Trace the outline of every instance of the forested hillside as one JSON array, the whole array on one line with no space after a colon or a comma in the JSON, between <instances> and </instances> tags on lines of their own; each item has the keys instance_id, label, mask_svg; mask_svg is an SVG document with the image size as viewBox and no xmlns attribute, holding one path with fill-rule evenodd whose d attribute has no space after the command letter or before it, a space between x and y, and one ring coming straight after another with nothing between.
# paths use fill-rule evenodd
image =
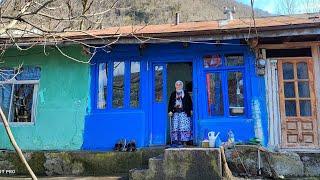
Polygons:
<instances>
[{"instance_id":1,"label":"forested hillside","mask_svg":"<svg viewBox=\"0 0 320 180\"><path fill-rule=\"evenodd\" d=\"M236 12L235 17L247 17L251 15L251 8L234 0L117 0L54 0L47 7L36 13L23 16L21 22L37 27L43 31L47 29L62 30L60 29L75 30L79 29L83 30L92 29L98 29L113 26L118 26L144 24L154 24L173 23L175 18L175 13L180 12L180 22L213 20L226 18L223 13L224 7L236 7ZM1 14L11 15L13 16L20 12L20 7L23 5L24 1L4 1L1 10ZM260 10L256 10L256 16L265 16L269 14ZM38 0L44 4L49 0ZM40 2L38 6L42 5Z\"/></svg>"},{"instance_id":2,"label":"forested hillside","mask_svg":"<svg viewBox=\"0 0 320 180\"><path fill-rule=\"evenodd\" d=\"M200 21L220 19L226 18L223 12L224 7L230 7L228 8L236 7L236 12L235 17L247 17L251 15L251 10L249 6L240 3L233 0L121 0L117 6L121 8L129 7L127 9L119 10L114 14L110 17L111 21L106 21L106 26L112 25L131 24L135 24L148 23L153 24L170 23L174 22L175 13L178 12L181 14L180 19L182 22L195 21ZM257 16L265 16L269 13L260 10L256 10Z\"/></svg>"}]
</instances>

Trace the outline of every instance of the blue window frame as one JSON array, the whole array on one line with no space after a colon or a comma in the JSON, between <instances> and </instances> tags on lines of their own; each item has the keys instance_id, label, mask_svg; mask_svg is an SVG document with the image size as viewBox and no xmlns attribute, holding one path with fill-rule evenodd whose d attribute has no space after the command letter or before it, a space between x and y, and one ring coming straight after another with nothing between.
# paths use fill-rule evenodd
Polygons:
<instances>
[{"instance_id":1,"label":"blue window frame","mask_svg":"<svg viewBox=\"0 0 320 180\"><path fill-rule=\"evenodd\" d=\"M208 55L203 58L203 67L205 74L206 93L207 109L207 116L222 116L229 117L242 116L246 116L248 112L247 103L247 98L245 84L245 72L246 68L245 59L243 54L218 54L214 55Z\"/></svg>"},{"instance_id":2,"label":"blue window frame","mask_svg":"<svg viewBox=\"0 0 320 180\"><path fill-rule=\"evenodd\" d=\"M104 110L105 109L114 109L112 110L121 109L135 109L140 108L140 103L141 95L140 91L141 81L140 83L141 75L141 65L140 61L134 60L120 60L122 59L105 62L97 63L96 68L97 73L96 74L96 101L95 105L96 109Z\"/></svg>"}]
</instances>

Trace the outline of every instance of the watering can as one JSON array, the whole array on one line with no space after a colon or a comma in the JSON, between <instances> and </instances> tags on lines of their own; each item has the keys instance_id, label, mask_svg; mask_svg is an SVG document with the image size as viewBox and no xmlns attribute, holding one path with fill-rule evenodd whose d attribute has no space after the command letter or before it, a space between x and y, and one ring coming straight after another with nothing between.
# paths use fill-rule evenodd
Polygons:
<instances>
[{"instance_id":1,"label":"watering can","mask_svg":"<svg viewBox=\"0 0 320 180\"><path fill-rule=\"evenodd\" d=\"M215 142L217 138L220 133L219 131L215 136L215 132L214 131L210 131L208 134L209 143L209 147L215 147Z\"/></svg>"}]
</instances>

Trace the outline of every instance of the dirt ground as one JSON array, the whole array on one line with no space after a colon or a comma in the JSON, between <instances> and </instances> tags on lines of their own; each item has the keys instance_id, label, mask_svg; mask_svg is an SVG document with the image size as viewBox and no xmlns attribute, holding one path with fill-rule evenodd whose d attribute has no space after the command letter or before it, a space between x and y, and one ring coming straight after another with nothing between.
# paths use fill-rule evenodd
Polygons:
<instances>
[{"instance_id":1,"label":"dirt ground","mask_svg":"<svg viewBox=\"0 0 320 180\"><path fill-rule=\"evenodd\" d=\"M87 177L38 177L38 179L43 180L124 180L127 178L112 176L107 176L95 177L89 176ZM31 178L25 177L0 177L0 180L31 180Z\"/></svg>"}]
</instances>

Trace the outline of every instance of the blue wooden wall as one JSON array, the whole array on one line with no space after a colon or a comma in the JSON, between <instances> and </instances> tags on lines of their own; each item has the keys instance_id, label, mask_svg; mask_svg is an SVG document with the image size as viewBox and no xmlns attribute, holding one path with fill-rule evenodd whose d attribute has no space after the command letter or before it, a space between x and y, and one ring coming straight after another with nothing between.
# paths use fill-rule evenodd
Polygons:
<instances>
[{"instance_id":1,"label":"blue wooden wall","mask_svg":"<svg viewBox=\"0 0 320 180\"><path fill-rule=\"evenodd\" d=\"M257 76L255 72L255 58L248 46L239 43L239 41L227 41L218 45L210 42L185 44L181 43L148 44L141 48L140 45L115 45L111 48L104 48L96 49L97 52L93 58L93 64L91 67L91 94L86 117L84 133L83 134L84 140L82 148L86 150L110 150L119 139L125 138L129 140L134 139L139 147L146 147L151 145L151 139L152 110L152 88L153 84L151 71L152 63L181 62L193 62L193 89L194 117L194 135L197 144L205 137L205 132L212 131L220 132L222 140L226 142L228 130L232 130L237 141L247 141L251 138L255 137L254 130L254 120L252 116L251 104L253 100L258 100L260 104L261 118L263 127L264 141L265 145L267 142L267 126L268 128L265 94L265 85L263 76ZM209 117L207 114L207 104L205 76L205 71L203 67L203 56L208 55L213 55L218 53L242 53L245 58L245 93L246 95L245 106L248 111L245 116L237 117ZM101 110L96 108L97 90L97 63L104 62L115 61L120 59L125 60L137 60L141 62L140 109L131 109L127 108L121 109L115 109L109 108ZM111 97L107 97L108 101L111 101Z\"/></svg>"}]
</instances>

